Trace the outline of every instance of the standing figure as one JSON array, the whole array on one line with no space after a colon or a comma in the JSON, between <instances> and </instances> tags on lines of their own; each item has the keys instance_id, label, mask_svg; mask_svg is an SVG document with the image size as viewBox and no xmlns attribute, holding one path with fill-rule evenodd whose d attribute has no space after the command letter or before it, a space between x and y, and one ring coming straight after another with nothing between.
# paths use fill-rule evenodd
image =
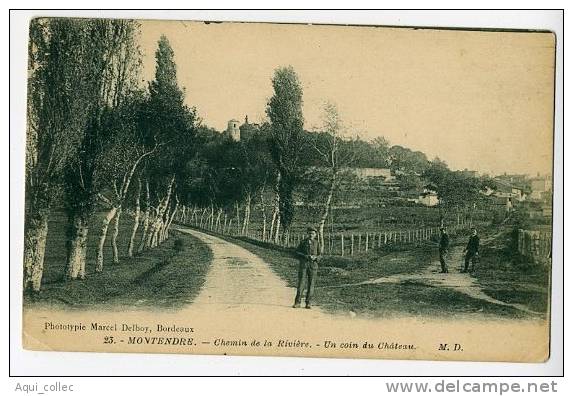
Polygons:
<instances>
[{"instance_id":1,"label":"standing figure","mask_svg":"<svg viewBox=\"0 0 573 396\"><path fill-rule=\"evenodd\" d=\"M297 291L293 308L299 308L301 303L302 295L306 279L306 304L305 308L310 309L311 307L311 302L317 275L318 263L320 252L316 229L309 227L307 230L308 236L300 242L296 250L296 253L299 259Z\"/></svg>"},{"instance_id":2,"label":"standing figure","mask_svg":"<svg viewBox=\"0 0 573 396\"><path fill-rule=\"evenodd\" d=\"M461 272L467 272L468 270L470 261L472 261L472 271L474 268L474 260L478 257L478 253L480 240L477 234L477 230L474 228L470 237L467 245L464 251L466 253L465 258L464 268Z\"/></svg>"},{"instance_id":3,"label":"standing figure","mask_svg":"<svg viewBox=\"0 0 573 396\"><path fill-rule=\"evenodd\" d=\"M449 247L449 237L445 228L441 226L440 230L441 232L441 236L439 244L439 256L441 268L441 273L449 273L448 268L446 260L447 258Z\"/></svg>"}]
</instances>

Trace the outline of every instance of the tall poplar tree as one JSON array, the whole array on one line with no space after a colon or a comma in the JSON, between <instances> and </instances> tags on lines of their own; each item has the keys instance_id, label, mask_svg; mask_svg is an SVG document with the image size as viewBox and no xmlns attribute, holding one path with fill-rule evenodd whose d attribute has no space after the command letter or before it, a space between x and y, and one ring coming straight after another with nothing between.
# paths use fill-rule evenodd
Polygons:
<instances>
[{"instance_id":1,"label":"tall poplar tree","mask_svg":"<svg viewBox=\"0 0 573 396\"><path fill-rule=\"evenodd\" d=\"M195 134L195 126L196 114L194 108L189 108L184 102L184 90L178 86L176 65L174 57L174 52L166 36L162 35L158 42L158 48L155 54L156 62L155 79L149 83L149 99L142 120L147 147L159 147L157 153L147 161L145 184L148 183L152 191L151 197L155 197L156 202L145 202L146 207L154 207L153 219L143 239L145 247L155 247L167 237L169 226L179 206L179 199L178 188L184 184L179 182L185 169L187 162L191 159Z\"/></svg>"},{"instance_id":2,"label":"tall poplar tree","mask_svg":"<svg viewBox=\"0 0 573 396\"><path fill-rule=\"evenodd\" d=\"M266 111L271 123L270 149L272 159L278 171L278 186L277 190L280 221L286 238L295 214L293 196L300 174L299 160L300 154L300 149L304 142L303 126L302 99L303 91L297 75L292 66L277 68L272 81L274 96L268 101Z\"/></svg>"},{"instance_id":3,"label":"tall poplar tree","mask_svg":"<svg viewBox=\"0 0 573 396\"><path fill-rule=\"evenodd\" d=\"M106 143L113 140L117 129L108 127L109 118L123 102L129 91L128 86L129 77L123 73L125 69L121 66L127 55L133 53L133 36L138 29L136 21L121 20L89 19L80 21L90 39L86 44L86 59L89 66L83 73L83 78L90 82L88 106L88 116L78 154L66 167L65 178L65 210L68 217L68 224L66 233L67 241L67 263L65 273L65 279L84 278L86 273L86 253L90 219L95 209L95 204L102 186L98 182L98 173L108 165L103 160Z\"/></svg>"},{"instance_id":4,"label":"tall poplar tree","mask_svg":"<svg viewBox=\"0 0 573 396\"><path fill-rule=\"evenodd\" d=\"M24 290L40 291L43 273L44 259L48 229L48 218L55 202L61 197L62 179L64 170L72 159L78 155L90 109L90 93L93 88L93 80L85 78L85 73L90 71L92 66L89 56L90 38L84 24L78 20L58 18L39 18L31 21L29 46L26 154L26 201L24 259Z\"/></svg>"}]
</instances>

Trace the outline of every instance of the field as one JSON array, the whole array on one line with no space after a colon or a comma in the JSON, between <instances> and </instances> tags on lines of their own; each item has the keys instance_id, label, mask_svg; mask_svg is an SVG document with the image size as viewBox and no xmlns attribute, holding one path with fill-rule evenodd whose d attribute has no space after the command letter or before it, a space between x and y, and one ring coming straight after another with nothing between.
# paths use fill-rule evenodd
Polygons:
<instances>
[{"instance_id":1,"label":"field","mask_svg":"<svg viewBox=\"0 0 573 396\"><path fill-rule=\"evenodd\" d=\"M100 213L94 216L88 240L86 271L86 280L66 282L62 280L66 261L65 236L66 217L62 214L57 213L50 218L44 269L43 284L41 294L32 296L25 295L25 304L35 303L53 304L70 308L80 308L93 307L109 309L115 309L127 306L132 307L154 307L158 308L177 307L190 302L202 286L211 258L211 253L207 246L189 235L171 232L171 236L164 244L137 257L131 258L127 257L127 246L133 222L131 218L124 214L120 223L120 233L118 239L118 245L120 252L120 264L114 265L111 260L110 229L104 252L105 257L104 272L95 273L95 265ZM176 239L181 247L175 248Z\"/></svg>"},{"instance_id":2,"label":"field","mask_svg":"<svg viewBox=\"0 0 573 396\"><path fill-rule=\"evenodd\" d=\"M380 208L334 208L324 230L324 251L326 255L354 256L382 249L393 249L398 246L403 249L406 245L412 250L436 245L439 239L439 209L414 205L413 206ZM298 207L287 239L285 239L281 228L277 240L275 232L271 235L270 221L267 217L266 238L262 237L262 217L257 207L253 207L248 229L244 232L240 216L220 215L215 210L212 223L209 211L197 211L195 217L187 211L185 224L220 234L238 237L247 237L251 240L270 241L285 247L294 247L306 236L308 226L316 227L320 211L318 208ZM450 238L468 238L472 227L476 227L480 232L485 231L492 226L492 222L484 212L477 211L472 216L448 216L445 222ZM393 222L387 222L385 216L392 218Z\"/></svg>"},{"instance_id":3,"label":"field","mask_svg":"<svg viewBox=\"0 0 573 396\"><path fill-rule=\"evenodd\" d=\"M440 225L440 216L439 209L435 207L427 207L413 204L411 205L395 205L364 207L338 207L334 206L330 213L325 229L329 232L335 233L344 232L367 232L390 231L431 227L436 227ZM298 206L295 211L295 215L291 229L292 232L303 232L309 226L316 226L319 220L322 208L318 207L308 207ZM262 225L262 218L260 205L252 205L249 230L253 232L260 232ZM472 214L473 222L486 223L491 223L493 216L492 211L480 210ZM455 213L448 213L444 223L449 226L457 224L458 218ZM235 210L228 209L226 213L229 220L233 220L233 226L236 230L237 215ZM267 214L267 228L270 224L270 219L272 212L272 208L266 208ZM245 208L241 208L240 219L242 223ZM470 221L470 215L466 215L465 221ZM460 215L459 221L464 220L464 216Z\"/></svg>"}]
</instances>

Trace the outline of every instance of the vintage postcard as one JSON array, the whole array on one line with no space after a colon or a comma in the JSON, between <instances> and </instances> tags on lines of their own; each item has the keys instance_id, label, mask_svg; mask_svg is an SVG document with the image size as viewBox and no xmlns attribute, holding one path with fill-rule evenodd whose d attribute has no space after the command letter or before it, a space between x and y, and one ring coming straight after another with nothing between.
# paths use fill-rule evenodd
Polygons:
<instances>
[{"instance_id":1,"label":"vintage postcard","mask_svg":"<svg viewBox=\"0 0 573 396\"><path fill-rule=\"evenodd\" d=\"M29 24L29 37L26 147L23 346L32 350L291 356L347 358L541 362L549 357L552 257L552 228L555 35L546 31L488 30L260 23L60 18L35 18Z\"/></svg>"}]
</instances>

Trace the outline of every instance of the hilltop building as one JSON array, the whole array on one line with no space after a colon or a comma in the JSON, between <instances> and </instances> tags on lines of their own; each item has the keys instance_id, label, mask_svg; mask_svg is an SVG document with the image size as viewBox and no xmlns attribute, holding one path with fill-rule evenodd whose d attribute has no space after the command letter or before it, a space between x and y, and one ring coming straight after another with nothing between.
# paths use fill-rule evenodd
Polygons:
<instances>
[{"instance_id":1,"label":"hilltop building","mask_svg":"<svg viewBox=\"0 0 573 396\"><path fill-rule=\"evenodd\" d=\"M352 168L353 173L360 179L365 180L374 178L376 179L380 179L384 181L392 181L396 178L391 174L391 170L387 168Z\"/></svg>"},{"instance_id":2,"label":"hilltop building","mask_svg":"<svg viewBox=\"0 0 573 396\"><path fill-rule=\"evenodd\" d=\"M424 191L418 196L417 203L430 207L431 207L435 206L439 204L439 199L438 194L434 191L426 189L424 189Z\"/></svg>"},{"instance_id":3,"label":"hilltop building","mask_svg":"<svg viewBox=\"0 0 573 396\"><path fill-rule=\"evenodd\" d=\"M246 115L244 124L243 124L239 127L240 131L240 139L244 141L250 139L254 134L258 132L260 127L259 124L253 123L249 123L248 116L249 115Z\"/></svg>"},{"instance_id":4,"label":"hilltop building","mask_svg":"<svg viewBox=\"0 0 573 396\"><path fill-rule=\"evenodd\" d=\"M260 125L255 123L249 123L248 116L245 116L245 122L241 125L239 125L239 121L235 119L228 120L228 124L226 132L225 130L225 135L234 141L245 141L251 138L254 134L258 132L260 128Z\"/></svg>"},{"instance_id":5,"label":"hilltop building","mask_svg":"<svg viewBox=\"0 0 573 396\"><path fill-rule=\"evenodd\" d=\"M522 188L516 186L500 180L494 179L493 181L494 185L492 189L488 187L483 193L488 196L494 196L499 198L510 199L513 201L522 201L526 198Z\"/></svg>"},{"instance_id":6,"label":"hilltop building","mask_svg":"<svg viewBox=\"0 0 573 396\"><path fill-rule=\"evenodd\" d=\"M227 137L228 137L234 141L240 141L240 132L239 121L235 119L228 120L228 124L227 129L225 133Z\"/></svg>"}]
</instances>

